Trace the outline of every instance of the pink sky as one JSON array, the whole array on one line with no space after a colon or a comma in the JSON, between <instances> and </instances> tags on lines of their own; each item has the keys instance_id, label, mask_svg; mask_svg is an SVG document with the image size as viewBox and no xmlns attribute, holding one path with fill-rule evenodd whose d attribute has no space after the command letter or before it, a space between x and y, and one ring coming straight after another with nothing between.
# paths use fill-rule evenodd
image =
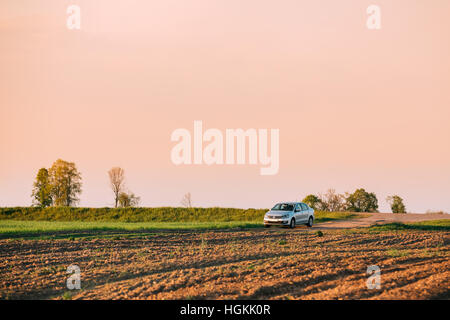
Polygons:
<instances>
[{"instance_id":1,"label":"pink sky","mask_svg":"<svg viewBox=\"0 0 450 320\"><path fill-rule=\"evenodd\" d=\"M106 173L113 165L125 168L128 188L141 197L143 206L177 206L185 192L190 192L195 206L268 207L279 201L301 200L306 194L324 192L331 187L342 193L361 187L378 195L380 210L387 211L386 195L397 194L404 198L408 212L424 212L428 209L450 211L450 4L448 0L345 1L203 0L194 1L56 0L2 0L0 7L0 206L31 205L31 184L40 167L49 167L58 158L75 162L84 178L80 206L110 206L114 204ZM194 120L202 120L204 128L268 128L280 128L280 171L276 176L259 176L259 166L249 165L237 166L175 166L170 159L172 131L178 128L192 129ZM66 9L69 4L79 4L82 11L82 30L70 32L66 27ZM371 4L380 5L382 12L382 30L366 29L366 8Z\"/></svg>"}]
</instances>

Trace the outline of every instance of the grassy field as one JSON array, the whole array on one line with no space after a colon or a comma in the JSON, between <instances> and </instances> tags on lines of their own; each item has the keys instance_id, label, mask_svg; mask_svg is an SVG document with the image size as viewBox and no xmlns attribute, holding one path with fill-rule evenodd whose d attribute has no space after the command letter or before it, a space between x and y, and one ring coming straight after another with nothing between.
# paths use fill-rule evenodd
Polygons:
<instances>
[{"instance_id":1,"label":"grassy field","mask_svg":"<svg viewBox=\"0 0 450 320\"><path fill-rule=\"evenodd\" d=\"M410 230L433 231L450 231L450 219L443 219L441 220L432 220L419 222L409 223L391 223L380 225L373 226L369 228L369 231L375 231L373 232L384 231L391 231Z\"/></svg>"},{"instance_id":2,"label":"grassy field","mask_svg":"<svg viewBox=\"0 0 450 320\"><path fill-rule=\"evenodd\" d=\"M241 221L262 222L264 215L269 209L249 209L227 208L211 207L213 208L191 208L169 207L141 208L85 208L63 207L51 207L42 209L35 207L15 207L11 208L0 208L0 220L41 221L49 221L118 222L220 222ZM345 212L316 212L315 217L317 222L323 222L333 220L356 218L361 217L361 214Z\"/></svg>"},{"instance_id":3,"label":"grassy field","mask_svg":"<svg viewBox=\"0 0 450 320\"><path fill-rule=\"evenodd\" d=\"M262 226L261 222L243 221L215 222L139 222L135 223L127 222L96 222L74 221L30 221L0 220L0 239L13 238L36 239L49 239L78 238L84 239L95 238L124 238L143 237L148 236L148 232L156 230L204 230L246 228L253 228Z\"/></svg>"},{"instance_id":4,"label":"grassy field","mask_svg":"<svg viewBox=\"0 0 450 320\"><path fill-rule=\"evenodd\" d=\"M78 239L101 238L122 238L145 237L153 231L162 230L171 231L238 229L261 228L265 209L251 210L220 208L195 208L188 217L184 208L162 208L116 209L50 208L42 210L35 208L21 208L7 211L0 211L0 239L18 238L29 239ZM392 223L374 226L367 229L367 232L374 232L408 230L429 230L450 231L450 221L445 219L404 224L405 223ZM367 215L347 212L317 212L315 223L337 220L343 220L359 218ZM174 221L166 221L168 217L163 214L166 210L168 215ZM130 216L134 212L136 217ZM143 220L135 222L128 221ZM72 220L76 218L80 220Z\"/></svg>"},{"instance_id":5,"label":"grassy field","mask_svg":"<svg viewBox=\"0 0 450 320\"><path fill-rule=\"evenodd\" d=\"M29 207L20 207L18 208L0 208L0 239L11 238L40 239L70 238L109 237L131 237L131 230L137 236L144 236L146 232L154 230L205 230L262 227L263 216L267 209L204 208L136 208L122 209L100 208L67 208L63 207L42 209ZM317 212L315 216L317 223L335 220L355 219L364 215L359 214L342 212Z\"/></svg>"}]
</instances>

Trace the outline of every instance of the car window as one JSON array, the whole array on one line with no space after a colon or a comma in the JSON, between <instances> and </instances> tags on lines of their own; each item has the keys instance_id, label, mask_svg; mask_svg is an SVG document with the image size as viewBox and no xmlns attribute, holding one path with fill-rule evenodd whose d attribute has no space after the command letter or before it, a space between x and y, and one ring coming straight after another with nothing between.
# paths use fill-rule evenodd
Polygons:
<instances>
[{"instance_id":1,"label":"car window","mask_svg":"<svg viewBox=\"0 0 450 320\"><path fill-rule=\"evenodd\" d=\"M293 211L294 207L293 204L279 203L280 204L276 204L272 209L272 210L289 211Z\"/></svg>"},{"instance_id":2,"label":"car window","mask_svg":"<svg viewBox=\"0 0 450 320\"><path fill-rule=\"evenodd\" d=\"M296 207L296 211L301 211L302 210L300 204L297 204Z\"/></svg>"},{"instance_id":3,"label":"car window","mask_svg":"<svg viewBox=\"0 0 450 320\"><path fill-rule=\"evenodd\" d=\"M308 210L308 208L306 204L302 203L301 204L302 210Z\"/></svg>"}]
</instances>

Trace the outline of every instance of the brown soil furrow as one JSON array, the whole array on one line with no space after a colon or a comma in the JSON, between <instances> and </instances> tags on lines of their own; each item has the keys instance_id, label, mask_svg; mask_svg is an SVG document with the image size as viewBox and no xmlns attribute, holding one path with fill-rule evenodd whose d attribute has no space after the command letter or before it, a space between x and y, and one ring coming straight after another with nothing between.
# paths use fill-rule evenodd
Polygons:
<instances>
[{"instance_id":1,"label":"brown soil furrow","mask_svg":"<svg viewBox=\"0 0 450 320\"><path fill-rule=\"evenodd\" d=\"M74 298L85 299L319 299L399 299L448 298L449 242L449 232L440 231L386 232L381 233L326 231L324 236L320 237L310 230L271 230L188 232L158 232L140 239L48 240L0 240L0 299L23 298L61 298L64 292L68 291L65 286L67 265L78 264L82 273L82 290L72 292ZM368 290L365 283L367 279L366 268L372 264L380 266L382 277L382 288L378 290Z\"/></svg>"}]
</instances>

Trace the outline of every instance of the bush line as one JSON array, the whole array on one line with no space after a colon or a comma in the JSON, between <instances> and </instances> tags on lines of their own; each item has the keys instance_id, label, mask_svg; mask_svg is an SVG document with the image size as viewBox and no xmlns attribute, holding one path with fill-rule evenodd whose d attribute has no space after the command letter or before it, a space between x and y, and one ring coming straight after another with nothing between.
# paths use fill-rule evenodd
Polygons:
<instances>
[{"instance_id":1,"label":"bush line","mask_svg":"<svg viewBox=\"0 0 450 320\"><path fill-rule=\"evenodd\" d=\"M133 222L213 222L236 221L251 221L262 220L267 209L249 209L227 208L214 207L208 208L161 207L143 208L99 208L55 207L40 208L38 207L12 207L8 208L0 208L0 220L23 220L46 221L104 221Z\"/></svg>"}]
</instances>

